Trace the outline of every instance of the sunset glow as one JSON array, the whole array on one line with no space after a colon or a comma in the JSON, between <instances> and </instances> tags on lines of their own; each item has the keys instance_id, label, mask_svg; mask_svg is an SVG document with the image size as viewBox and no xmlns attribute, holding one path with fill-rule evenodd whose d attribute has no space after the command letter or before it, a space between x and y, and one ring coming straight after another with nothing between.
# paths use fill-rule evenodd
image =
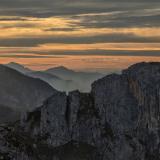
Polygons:
<instances>
[{"instance_id":1,"label":"sunset glow","mask_svg":"<svg viewBox=\"0 0 160 160\"><path fill-rule=\"evenodd\" d=\"M53 66L64 65L70 68L80 70L91 69L89 70L121 69L131 64L142 61L160 61L160 24L158 18L160 14L159 3L142 3L136 2L131 4L130 2L118 3L117 4L105 1L96 1L92 2L87 0L87 2L57 1L53 4L50 0L47 0L45 4L42 2L35 6L35 0L26 3L15 0L14 7L10 8L9 1L3 2L3 4L0 8L0 63L6 63L13 61L23 64L35 69L44 69ZM26 8L22 9L25 3Z\"/></svg>"}]
</instances>

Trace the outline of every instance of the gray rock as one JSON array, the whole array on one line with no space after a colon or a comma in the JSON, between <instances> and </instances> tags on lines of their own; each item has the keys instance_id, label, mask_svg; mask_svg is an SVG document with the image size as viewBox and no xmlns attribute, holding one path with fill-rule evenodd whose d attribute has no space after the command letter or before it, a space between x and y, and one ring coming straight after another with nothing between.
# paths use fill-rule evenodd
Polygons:
<instances>
[{"instance_id":1,"label":"gray rock","mask_svg":"<svg viewBox=\"0 0 160 160\"><path fill-rule=\"evenodd\" d=\"M21 127L24 129L17 129L27 134L28 138L34 141L29 145L34 147L38 155L42 155L44 160L52 159L61 160L129 160L160 160L160 63L140 63L130 67L120 75L115 74L107 76L93 83L91 93L81 93L78 91L71 92L68 96L60 92L50 98L39 108L25 115L21 121ZM28 160L38 160L35 153L32 153ZM28 151L25 149L19 152L27 155ZM8 151L13 150L8 147ZM23 146L26 146L25 142Z\"/></svg>"}]
</instances>

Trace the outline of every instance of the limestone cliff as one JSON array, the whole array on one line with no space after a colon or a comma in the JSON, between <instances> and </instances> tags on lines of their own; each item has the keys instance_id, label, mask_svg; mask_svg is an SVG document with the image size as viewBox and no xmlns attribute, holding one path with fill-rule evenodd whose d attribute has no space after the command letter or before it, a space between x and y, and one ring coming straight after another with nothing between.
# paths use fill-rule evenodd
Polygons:
<instances>
[{"instance_id":1,"label":"limestone cliff","mask_svg":"<svg viewBox=\"0 0 160 160\"><path fill-rule=\"evenodd\" d=\"M3 144L0 140L0 153L6 154L14 151L13 156L19 156L18 160L71 160L155 160L160 160L160 63L140 63L130 67L119 75L115 74L109 75L93 83L91 93L81 93L78 91L71 92L68 96L64 93L59 92L45 101L44 105L33 111L24 115L18 127L12 126L12 131L8 132L4 127L1 134L3 138ZM23 141L15 140L15 137L20 132ZM9 134L14 134L9 138L5 139ZM13 138L17 145L14 144L12 138Z\"/></svg>"}]
</instances>

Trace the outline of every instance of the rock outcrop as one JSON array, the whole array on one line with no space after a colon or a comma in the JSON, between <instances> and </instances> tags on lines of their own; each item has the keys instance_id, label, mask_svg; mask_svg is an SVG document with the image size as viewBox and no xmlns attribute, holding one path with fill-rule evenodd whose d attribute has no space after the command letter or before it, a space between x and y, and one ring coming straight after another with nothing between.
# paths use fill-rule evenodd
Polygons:
<instances>
[{"instance_id":1,"label":"rock outcrop","mask_svg":"<svg viewBox=\"0 0 160 160\"><path fill-rule=\"evenodd\" d=\"M68 96L64 93L60 92L51 97L40 107L32 112L28 113L24 115L18 128L13 127L14 131L8 132L3 127L3 132L6 135L13 133L16 135L20 131L24 138L30 139L32 143L29 143L29 152L27 149L28 143L22 141L22 144L17 140L20 143L17 147L17 155L21 156L22 154L21 160L40 160L39 155L44 160L129 160L160 160L160 63L140 63L130 67L119 75L115 74L109 75L93 83L91 93L81 93L77 91L70 92ZM4 149L12 151L12 141L7 143L11 145L11 147L4 145L3 146L0 140L0 146ZM0 153L2 150L0 147Z\"/></svg>"}]
</instances>

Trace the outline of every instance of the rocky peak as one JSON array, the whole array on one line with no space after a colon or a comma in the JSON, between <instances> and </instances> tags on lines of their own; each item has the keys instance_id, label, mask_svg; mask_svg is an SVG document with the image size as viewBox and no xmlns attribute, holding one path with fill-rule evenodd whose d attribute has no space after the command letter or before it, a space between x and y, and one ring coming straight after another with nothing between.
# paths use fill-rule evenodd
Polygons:
<instances>
[{"instance_id":1,"label":"rocky peak","mask_svg":"<svg viewBox=\"0 0 160 160\"><path fill-rule=\"evenodd\" d=\"M115 74L109 75L93 83L91 93L81 93L78 91L71 92L68 96L65 93L59 92L47 100L44 105L34 111L27 114L23 117L21 126L28 135L34 139L38 139L39 142L57 150L57 152L52 155L53 160L56 154L56 160L68 160L65 156L61 157L59 154L57 157L58 148L64 146L68 146L68 144L74 144L67 152L74 156L74 147L84 145L88 148L92 148L95 154L93 159L93 152L88 152L87 159L83 154L83 153L74 159L70 157L70 159L79 160L129 160L159 160L160 154L160 95L160 63L142 63L131 66L120 75ZM48 160L48 156L44 156L44 160ZM66 149L64 150L59 153L66 153Z\"/></svg>"}]
</instances>

